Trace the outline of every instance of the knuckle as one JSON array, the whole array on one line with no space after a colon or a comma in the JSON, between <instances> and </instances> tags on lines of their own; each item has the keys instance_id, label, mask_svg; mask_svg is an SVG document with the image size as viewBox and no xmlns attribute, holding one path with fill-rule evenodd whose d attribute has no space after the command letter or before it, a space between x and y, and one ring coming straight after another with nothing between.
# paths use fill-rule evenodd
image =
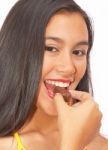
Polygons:
<instances>
[{"instance_id":1,"label":"knuckle","mask_svg":"<svg viewBox=\"0 0 108 150\"><path fill-rule=\"evenodd\" d=\"M82 93L81 94L81 98L84 100L91 99L91 97L90 93L84 92Z\"/></svg>"}]
</instances>

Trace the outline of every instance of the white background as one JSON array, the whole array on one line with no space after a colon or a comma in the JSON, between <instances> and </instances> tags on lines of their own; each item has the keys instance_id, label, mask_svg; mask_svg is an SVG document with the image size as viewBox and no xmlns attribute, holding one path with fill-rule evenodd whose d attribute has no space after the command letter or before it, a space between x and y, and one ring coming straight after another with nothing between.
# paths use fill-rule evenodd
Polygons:
<instances>
[{"instance_id":1,"label":"white background","mask_svg":"<svg viewBox=\"0 0 108 150\"><path fill-rule=\"evenodd\" d=\"M101 130L101 133L107 137L108 137L108 119L107 121L108 115L108 87L107 89L108 81L108 71L107 67L108 61L108 49L107 45L108 41L107 35L108 37L108 17L106 17L108 13L108 9L107 0L98 1L90 0L76 0L77 3L85 9L92 19L94 28L95 35L94 44L91 55L91 60L92 78L94 91L95 99L99 104L100 108L103 113L102 126L100 132ZM17 0L0 0L0 29L1 27L3 22L8 12L12 6Z\"/></svg>"}]
</instances>

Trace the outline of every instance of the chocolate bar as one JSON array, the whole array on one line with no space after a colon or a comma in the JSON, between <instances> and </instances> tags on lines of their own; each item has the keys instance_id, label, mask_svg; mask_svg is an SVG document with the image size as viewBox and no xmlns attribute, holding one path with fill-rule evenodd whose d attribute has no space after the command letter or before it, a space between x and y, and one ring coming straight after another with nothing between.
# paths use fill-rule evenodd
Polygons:
<instances>
[{"instance_id":1,"label":"chocolate bar","mask_svg":"<svg viewBox=\"0 0 108 150\"><path fill-rule=\"evenodd\" d=\"M61 87L55 86L54 91L55 95L57 93L63 94L62 95L66 103L71 106L75 103L76 103L76 100L74 99L72 99L72 97L69 91L63 87Z\"/></svg>"}]
</instances>

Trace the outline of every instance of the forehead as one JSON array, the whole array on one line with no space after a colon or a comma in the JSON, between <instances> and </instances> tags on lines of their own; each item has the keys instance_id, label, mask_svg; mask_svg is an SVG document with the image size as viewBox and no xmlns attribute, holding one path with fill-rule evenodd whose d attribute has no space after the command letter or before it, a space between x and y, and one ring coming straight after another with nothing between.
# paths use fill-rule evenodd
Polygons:
<instances>
[{"instance_id":1,"label":"forehead","mask_svg":"<svg viewBox=\"0 0 108 150\"><path fill-rule=\"evenodd\" d=\"M46 28L45 35L46 38L48 36L61 37L65 39L63 40L67 39L68 41L68 39L72 41L77 40L88 40L88 30L84 19L79 13L75 13L75 12L73 13L58 13L53 16L50 20Z\"/></svg>"}]
</instances>

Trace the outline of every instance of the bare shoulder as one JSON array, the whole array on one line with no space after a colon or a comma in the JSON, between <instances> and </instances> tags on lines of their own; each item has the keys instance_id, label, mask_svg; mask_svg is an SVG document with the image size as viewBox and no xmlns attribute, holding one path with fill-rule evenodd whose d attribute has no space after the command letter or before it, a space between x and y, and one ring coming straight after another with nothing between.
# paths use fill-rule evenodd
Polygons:
<instances>
[{"instance_id":1,"label":"bare shoulder","mask_svg":"<svg viewBox=\"0 0 108 150\"><path fill-rule=\"evenodd\" d=\"M96 149L101 150L108 150L108 139L103 136L100 134L98 134L88 146L88 149L92 149L90 150L94 149L93 150L95 149L98 150Z\"/></svg>"},{"instance_id":2,"label":"bare shoulder","mask_svg":"<svg viewBox=\"0 0 108 150\"><path fill-rule=\"evenodd\" d=\"M0 137L0 150L2 149L3 150L7 150L11 149L12 150L16 150L16 143L13 137Z\"/></svg>"}]
</instances>

